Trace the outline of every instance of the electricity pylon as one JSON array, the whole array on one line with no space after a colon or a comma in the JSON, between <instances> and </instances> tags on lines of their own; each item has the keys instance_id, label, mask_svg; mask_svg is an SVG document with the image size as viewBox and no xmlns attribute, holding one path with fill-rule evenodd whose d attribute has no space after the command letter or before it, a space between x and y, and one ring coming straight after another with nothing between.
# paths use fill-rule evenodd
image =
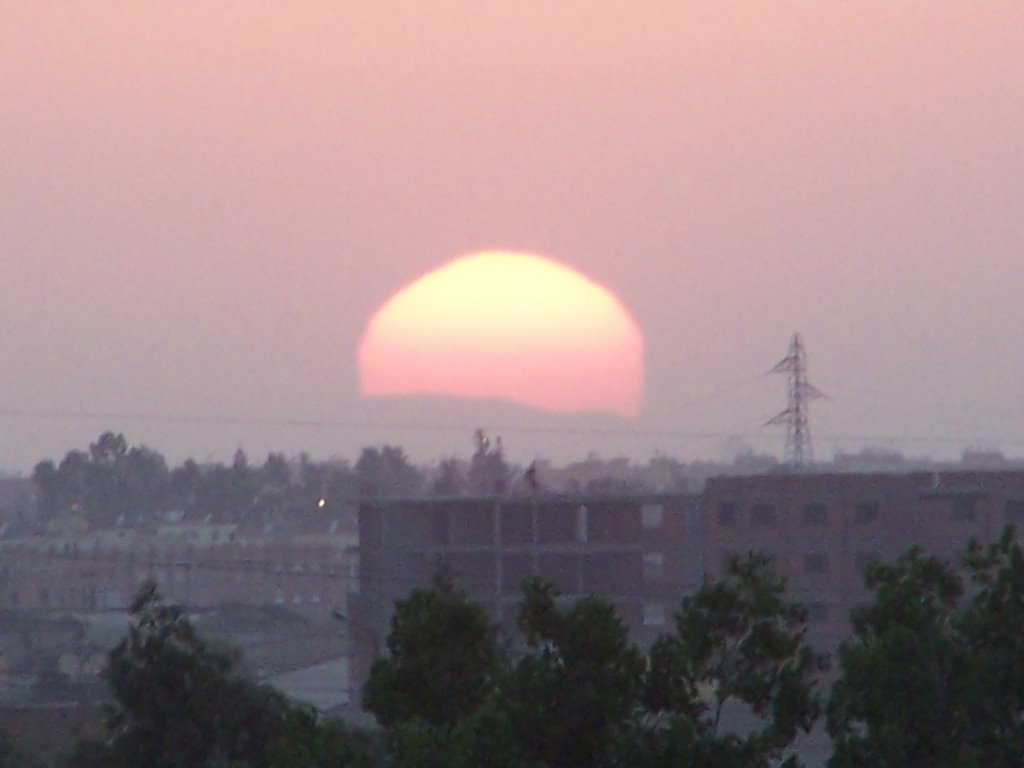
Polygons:
<instances>
[{"instance_id":1,"label":"electricity pylon","mask_svg":"<svg viewBox=\"0 0 1024 768\"><path fill-rule=\"evenodd\" d=\"M810 400L825 397L822 392L809 383L807 376L807 363L805 350L798 334L793 335L787 355L771 369L770 373L784 373L788 375L788 407L765 424L768 425L785 425L787 429L785 452L786 463L797 468L802 468L813 461L813 447L808 418L808 404Z\"/></svg>"}]
</instances>

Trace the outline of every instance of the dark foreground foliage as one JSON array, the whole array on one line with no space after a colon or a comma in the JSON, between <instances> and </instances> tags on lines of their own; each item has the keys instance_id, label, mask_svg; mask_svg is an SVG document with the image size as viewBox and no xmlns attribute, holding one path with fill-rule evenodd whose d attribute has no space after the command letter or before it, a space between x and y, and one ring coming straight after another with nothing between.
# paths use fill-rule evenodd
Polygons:
<instances>
[{"instance_id":1,"label":"dark foreground foliage","mask_svg":"<svg viewBox=\"0 0 1024 768\"><path fill-rule=\"evenodd\" d=\"M823 668L824 658L805 644L805 610L784 598L785 581L771 570L762 556L734 560L725 579L707 580L696 594L684 600L676 617L675 632L660 639L646 656L629 641L626 625L610 602L591 596L566 605L553 585L537 578L525 580L518 622L521 648L514 654L502 653L497 637L487 627L484 612L443 577L398 604L388 641L389 655L374 666L364 703L387 729L388 757L394 766L506 766L510 768L577 768L689 764L759 768L785 760L787 765L798 765L791 747L798 734L811 729L821 710L814 674ZM733 705L746 707L758 727L739 733L726 726L722 710ZM409 687L406 680L431 678L430 691L460 690L449 702L432 704L422 689ZM465 656L452 649L447 637L461 636Z\"/></svg>"},{"instance_id":2,"label":"dark foreground foliage","mask_svg":"<svg viewBox=\"0 0 1024 768\"><path fill-rule=\"evenodd\" d=\"M986 548L972 541L963 562L965 573L915 547L891 564L876 562L868 568L866 583L875 595L872 602L851 614L853 637L839 648L840 675L832 691L827 723L834 742L833 768L877 767L882 768L999 768L1022 765L1024 758L1024 553L1008 528L998 542Z\"/></svg>"},{"instance_id":3,"label":"dark foreground foliage","mask_svg":"<svg viewBox=\"0 0 1024 768\"><path fill-rule=\"evenodd\" d=\"M70 764L76 768L371 768L471 768L639 768L686 765L708 768L798 767L795 742L817 722L823 709L816 681L827 660L806 643L805 608L786 599L785 582L759 554L735 559L723 579L709 580L681 602L671 629L644 654L629 641L626 625L611 603L595 596L567 602L550 582L534 578L524 581L515 638L502 638L484 611L443 574L397 603L385 656L374 665L363 702L382 725L377 736L347 730L246 676L237 654L201 638L180 608L163 604L151 585L140 593L131 609L135 623L111 655L104 675L113 695L102 740L80 743ZM851 615L852 637L840 646L837 675L827 706L827 725L834 742L831 768L979 768L1020 766L1024 747L1024 552L1010 529L988 548L971 542L961 569L914 548L892 563L875 562L865 574L870 600ZM24 759L0 741L0 765L26 765Z\"/></svg>"},{"instance_id":4,"label":"dark foreground foliage","mask_svg":"<svg viewBox=\"0 0 1024 768\"><path fill-rule=\"evenodd\" d=\"M72 768L182 768L308 766L358 766L370 764L349 742L344 733L321 721L313 710L296 705L269 687L258 685L242 671L238 654L202 639L180 607L163 604L152 584L140 591L130 610L135 620L126 638L111 652L104 676L115 700L105 714L106 732L103 740L82 742L71 760Z\"/></svg>"}]
</instances>

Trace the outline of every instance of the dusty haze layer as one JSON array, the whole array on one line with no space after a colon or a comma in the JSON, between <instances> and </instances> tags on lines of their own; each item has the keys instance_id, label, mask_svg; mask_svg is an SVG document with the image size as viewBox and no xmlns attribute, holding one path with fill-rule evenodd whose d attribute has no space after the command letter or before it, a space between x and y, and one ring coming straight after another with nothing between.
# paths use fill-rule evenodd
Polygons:
<instances>
[{"instance_id":1,"label":"dusty haze layer","mask_svg":"<svg viewBox=\"0 0 1024 768\"><path fill-rule=\"evenodd\" d=\"M178 457L226 457L241 443L255 456L270 448L352 456L363 443L402 436L385 413L363 418L355 367L355 346L369 315L399 287L462 253L494 247L550 254L619 294L646 333L648 367L644 408L628 435L605 429L589 443L600 453L715 455L725 444L779 451L782 435L759 426L783 406L783 381L762 377L798 329L809 347L812 380L833 397L811 411L819 455L872 443L944 456L974 442L1024 454L1024 301L1024 152L1019 134L1024 121L1024 11L1017 2L804 4L622 3L318 3L260 8L248 3L49 4L3 1L0 86L4 107L0 131L0 466L20 470L114 428ZM428 454L467 453L472 422L485 417L468 409L462 423L432 433ZM550 435L520 434L509 450L546 454Z\"/></svg>"}]
</instances>

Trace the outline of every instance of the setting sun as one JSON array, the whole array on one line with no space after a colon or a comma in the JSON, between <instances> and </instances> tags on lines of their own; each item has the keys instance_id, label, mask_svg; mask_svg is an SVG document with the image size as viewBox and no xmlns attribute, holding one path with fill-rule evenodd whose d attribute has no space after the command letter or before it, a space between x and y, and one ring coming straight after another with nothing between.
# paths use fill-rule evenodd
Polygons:
<instances>
[{"instance_id":1,"label":"setting sun","mask_svg":"<svg viewBox=\"0 0 1024 768\"><path fill-rule=\"evenodd\" d=\"M638 325L617 297L593 281L557 262L535 255L493 251L461 257L413 282L390 298L371 318L358 350L361 391L370 396L432 394L474 398L500 398L551 411L606 411L635 417L642 399L644 342Z\"/></svg>"}]
</instances>

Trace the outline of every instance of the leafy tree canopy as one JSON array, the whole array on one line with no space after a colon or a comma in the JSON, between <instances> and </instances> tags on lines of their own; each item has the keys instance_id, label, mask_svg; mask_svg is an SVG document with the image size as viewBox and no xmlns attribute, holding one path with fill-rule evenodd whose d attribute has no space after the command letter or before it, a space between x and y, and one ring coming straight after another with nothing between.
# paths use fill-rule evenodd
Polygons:
<instances>
[{"instance_id":1,"label":"leafy tree canopy","mask_svg":"<svg viewBox=\"0 0 1024 768\"><path fill-rule=\"evenodd\" d=\"M853 637L841 645L839 655L840 674L829 701L828 726L834 742L833 768L864 766L918 768L1019 766L1024 750L1024 554L1008 527L998 542L986 548L972 540L963 561L967 579L949 562L925 554L915 547L892 563L875 562L866 569L866 586L874 593L871 602L852 614Z\"/></svg>"},{"instance_id":2,"label":"leafy tree canopy","mask_svg":"<svg viewBox=\"0 0 1024 768\"><path fill-rule=\"evenodd\" d=\"M651 650L643 701L648 718L640 723L626 747L633 765L663 765L683 758L705 766L756 768L777 764L798 765L791 747L797 735L812 728L822 710L815 677L826 668L827 658L806 644L806 608L785 598L785 579L772 570L765 555L753 554L732 560L726 576L717 582L708 578L696 593L684 599L675 620L675 633L658 638ZM727 720L742 715L755 723L741 732L726 727Z\"/></svg>"},{"instance_id":3,"label":"leafy tree canopy","mask_svg":"<svg viewBox=\"0 0 1024 768\"><path fill-rule=\"evenodd\" d=\"M494 686L499 663L495 634L484 608L468 600L464 592L456 588L446 574L438 573L430 587L414 589L406 599L397 602L387 642L389 657L375 662L364 690L363 704L385 727L417 718L435 726L450 727L480 706Z\"/></svg>"},{"instance_id":4,"label":"leafy tree canopy","mask_svg":"<svg viewBox=\"0 0 1024 768\"><path fill-rule=\"evenodd\" d=\"M328 729L313 711L293 704L268 687L258 685L242 671L238 654L217 646L200 637L180 607L163 604L152 583L141 590L130 608L134 621L127 636L111 651L104 675L115 700L107 713L105 739L97 742L82 742L71 762L75 768L111 768L145 766L153 768L210 768L218 766L332 766L367 765L355 750L347 746L344 738Z\"/></svg>"},{"instance_id":5,"label":"leafy tree canopy","mask_svg":"<svg viewBox=\"0 0 1024 768\"><path fill-rule=\"evenodd\" d=\"M127 636L111 651L104 675L115 700L107 715L107 737L103 743L88 745L80 751L76 765L179 767L228 765L257 759L281 732L287 705L281 696L257 685L240 672L237 655L213 646L199 636L185 614L178 607L163 604L152 583L141 590L130 608L134 621Z\"/></svg>"},{"instance_id":6,"label":"leafy tree canopy","mask_svg":"<svg viewBox=\"0 0 1024 768\"><path fill-rule=\"evenodd\" d=\"M385 445L380 448L370 447L364 448L355 466L358 487L360 495L368 497L413 495L421 491L421 478L402 448L398 446Z\"/></svg>"},{"instance_id":7,"label":"leafy tree canopy","mask_svg":"<svg viewBox=\"0 0 1024 768\"><path fill-rule=\"evenodd\" d=\"M568 768L599 765L607 758L609 746L638 702L644 665L642 654L629 642L628 629L610 601L595 597L585 597L564 608L558 604L559 594L553 584L535 577L525 580L518 624L529 648L516 663L510 675L503 704L509 714L509 720L527 758L538 764Z\"/></svg>"},{"instance_id":8,"label":"leafy tree canopy","mask_svg":"<svg viewBox=\"0 0 1024 768\"><path fill-rule=\"evenodd\" d=\"M477 429L474 434L474 452L471 458L467 479L472 492L480 494L505 494L508 490L510 475L510 469L506 461L500 435L493 445L483 429Z\"/></svg>"},{"instance_id":9,"label":"leafy tree canopy","mask_svg":"<svg viewBox=\"0 0 1024 768\"><path fill-rule=\"evenodd\" d=\"M821 709L814 676L825 667L825 658L805 644L805 609L784 599L785 581L771 570L765 557L753 556L734 562L726 579L708 582L682 603L673 634L658 639L647 658L630 642L626 625L611 602L596 596L564 601L553 584L537 577L525 579L517 626L522 643L511 657L497 644L482 607L473 605L444 578L398 602L388 641L389 658L375 664L363 701L387 729L390 756L396 766L455 766L490 765L503 768L557 768L694 764L716 768L759 768L778 764L797 765L791 748L796 735L813 727ZM760 724L740 733L725 727L725 709L740 707Z\"/></svg>"}]
</instances>

